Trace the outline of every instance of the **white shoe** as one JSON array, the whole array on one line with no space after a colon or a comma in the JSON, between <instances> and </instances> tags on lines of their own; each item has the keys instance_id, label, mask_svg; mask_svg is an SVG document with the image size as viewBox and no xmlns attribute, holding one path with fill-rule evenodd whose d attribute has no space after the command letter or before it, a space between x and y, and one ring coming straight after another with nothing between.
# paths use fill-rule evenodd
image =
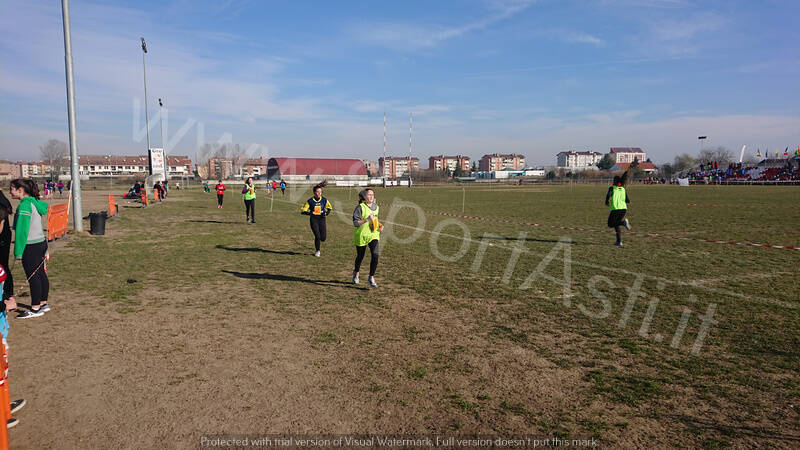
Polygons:
<instances>
[{"instance_id":1,"label":"white shoe","mask_svg":"<svg viewBox=\"0 0 800 450\"><path fill-rule=\"evenodd\" d=\"M628 231L632 230L631 229L631 226L629 221L626 217L623 221L623 224Z\"/></svg>"},{"instance_id":2,"label":"white shoe","mask_svg":"<svg viewBox=\"0 0 800 450\"><path fill-rule=\"evenodd\" d=\"M372 276L368 278L368 280L370 288L377 288L378 286L374 278Z\"/></svg>"},{"instance_id":3,"label":"white shoe","mask_svg":"<svg viewBox=\"0 0 800 450\"><path fill-rule=\"evenodd\" d=\"M321 254L319 250L317 250L314 254L315 257L320 257L320 253Z\"/></svg>"},{"instance_id":4,"label":"white shoe","mask_svg":"<svg viewBox=\"0 0 800 450\"><path fill-rule=\"evenodd\" d=\"M359 274L354 272L352 280L354 284L359 284Z\"/></svg>"}]
</instances>

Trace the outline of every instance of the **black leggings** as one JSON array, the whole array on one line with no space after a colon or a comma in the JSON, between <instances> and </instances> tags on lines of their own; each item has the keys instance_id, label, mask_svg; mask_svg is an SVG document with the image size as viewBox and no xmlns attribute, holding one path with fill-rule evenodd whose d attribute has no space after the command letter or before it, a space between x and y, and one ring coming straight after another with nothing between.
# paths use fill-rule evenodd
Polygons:
<instances>
[{"instance_id":1,"label":"black leggings","mask_svg":"<svg viewBox=\"0 0 800 450\"><path fill-rule=\"evenodd\" d=\"M325 216L316 216L312 215L310 218L310 226L315 238L315 249L319 252L321 243L326 240L326 220Z\"/></svg>"},{"instance_id":2,"label":"black leggings","mask_svg":"<svg viewBox=\"0 0 800 450\"><path fill-rule=\"evenodd\" d=\"M367 246L356 246L357 254L355 264L354 272L359 272L361 264L365 256L366 250L368 246L371 254L370 268L369 277L374 276L378 264L379 254L379 240L375 239L370 241Z\"/></svg>"},{"instance_id":3,"label":"black leggings","mask_svg":"<svg viewBox=\"0 0 800 450\"><path fill-rule=\"evenodd\" d=\"M244 201L246 209L246 217L251 219L254 223L255 220L254 215L255 199L245 199Z\"/></svg>"},{"instance_id":4,"label":"black leggings","mask_svg":"<svg viewBox=\"0 0 800 450\"><path fill-rule=\"evenodd\" d=\"M26 276L29 280L31 299L31 306L36 307L42 302L47 302L49 291L49 282L44 265L44 259L47 248L46 241L33 244L27 244L22 255L22 263Z\"/></svg>"},{"instance_id":5,"label":"black leggings","mask_svg":"<svg viewBox=\"0 0 800 450\"><path fill-rule=\"evenodd\" d=\"M224 194L217 194L218 201L218 205L221 206L223 204L223 200Z\"/></svg>"}]
</instances>

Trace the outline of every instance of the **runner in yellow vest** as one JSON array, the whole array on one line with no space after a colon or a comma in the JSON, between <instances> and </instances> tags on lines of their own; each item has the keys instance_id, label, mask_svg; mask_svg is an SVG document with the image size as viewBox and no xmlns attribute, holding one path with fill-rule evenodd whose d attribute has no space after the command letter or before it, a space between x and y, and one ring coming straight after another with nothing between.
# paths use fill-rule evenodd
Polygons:
<instances>
[{"instance_id":1,"label":"runner in yellow vest","mask_svg":"<svg viewBox=\"0 0 800 450\"><path fill-rule=\"evenodd\" d=\"M383 225L378 222L379 209L374 197L374 191L371 189L364 189L359 194L359 203L356 207L353 213L354 237L354 242L357 252L353 274L352 282L359 285L359 272L361 264L365 255L368 246L371 254L370 269L368 280L370 288L377 288L378 286L374 279L379 257L379 243L380 233L383 229Z\"/></svg>"},{"instance_id":2,"label":"runner in yellow vest","mask_svg":"<svg viewBox=\"0 0 800 450\"><path fill-rule=\"evenodd\" d=\"M616 241L615 245L622 246L622 234L621 230L623 226L630 231L631 227L629 221L625 217L627 210L627 205L630 201L624 186L625 177L615 176L613 181L613 185L608 190L605 203L611 210L608 219L608 227L614 228L616 233Z\"/></svg>"},{"instance_id":3,"label":"runner in yellow vest","mask_svg":"<svg viewBox=\"0 0 800 450\"><path fill-rule=\"evenodd\" d=\"M247 223L255 223L254 210L256 194L256 189L253 183L252 177L248 177L245 182L242 191L243 196L246 209L246 217Z\"/></svg>"}]
</instances>

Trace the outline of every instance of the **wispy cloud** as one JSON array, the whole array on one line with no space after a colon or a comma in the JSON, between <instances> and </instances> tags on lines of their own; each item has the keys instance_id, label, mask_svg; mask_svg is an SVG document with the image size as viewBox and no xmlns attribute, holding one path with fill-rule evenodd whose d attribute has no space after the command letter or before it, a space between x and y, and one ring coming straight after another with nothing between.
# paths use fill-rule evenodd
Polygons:
<instances>
[{"instance_id":1,"label":"wispy cloud","mask_svg":"<svg viewBox=\"0 0 800 450\"><path fill-rule=\"evenodd\" d=\"M672 56L696 54L710 42L709 38L723 29L730 23L730 19L722 15L711 12L696 12L685 17L649 20L645 21L646 31L650 36L643 39L636 39L648 54L662 54Z\"/></svg>"},{"instance_id":2,"label":"wispy cloud","mask_svg":"<svg viewBox=\"0 0 800 450\"><path fill-rule=\"evenodd\" d=\"M548 33L553 38L569 43L573 43L588 44L600 47L606 46L607 42L601 38L588 33L574 30L555 30Z\"/></svg>"},{"instance_id":3,"label":"wispy cloud","mask_svg":"<svg viewBox=\"0 0 800 450\"><path fill-rule=\"evenodd\" d=\"M446 41L474 32L486 29L495 24L508 19L531 6L536 0L518 0L514 1L497 1L489 3L491 12L488 16L459 25L420 24L405 22L387 22L355 25L350 32L361 44L387 47L393 50L406 52L435 47Z\"/></svg>"}]
</instances>

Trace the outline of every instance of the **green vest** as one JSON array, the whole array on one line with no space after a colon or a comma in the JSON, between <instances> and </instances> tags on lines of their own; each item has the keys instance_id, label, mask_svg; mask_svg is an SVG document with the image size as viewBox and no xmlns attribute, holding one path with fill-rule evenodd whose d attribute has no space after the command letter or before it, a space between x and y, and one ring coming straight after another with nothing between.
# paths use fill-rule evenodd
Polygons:
<instances>
[{"instance_id":1,"label":"green vest","mask_svg":"<svg viewBox=\"0 0 800 450\"><path fill-rule=\"evenodd\" d=\"M610 201L610 210L620 210L627 209L626 198L626 192L624 187L620 186L612 186L613 192Z\"/></svg>"},{"instance_id":2,"label":"green vest","mask_svg":"<svg viewBox=\"0 0 800 450\"><path fill-rule=\"evenodd\" d=\"M256 198L256 189L254 185L245 185L246 188L247 186L247 190L244 195L244 199L247 200L251 200Z\"/></svg>"},{"instance_id":3,"label":"green vest","mask_svg":"<svg viewBox=\"0 0 800 450\"><path fill-rule=\"evenodd\" d=\"M354 233L354 241L355 245L360 247L366 245L373 240L379 240L380 232L378 229L372 230L372 223L368 221L355 228ZM376 210L372 211L366 203L360 203L361 211L361 221L372 215L377 219L379 211L379 206L376 206Z\"/></svg>"}]
</instances>

